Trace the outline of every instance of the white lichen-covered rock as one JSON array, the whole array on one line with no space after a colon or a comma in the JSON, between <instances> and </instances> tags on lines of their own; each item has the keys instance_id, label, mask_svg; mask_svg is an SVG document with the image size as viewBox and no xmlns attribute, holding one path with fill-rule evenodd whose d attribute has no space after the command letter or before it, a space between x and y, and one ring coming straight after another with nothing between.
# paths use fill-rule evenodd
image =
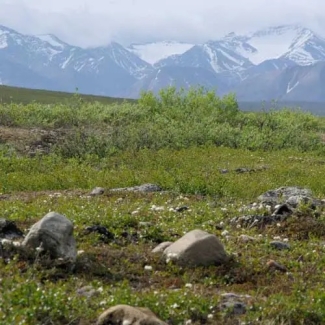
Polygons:
<instances>
[{"instance_id":1,"label":"white lichen-covered rock","mask_svg":"<svg viewBox=\"0 0 325 325\"><path fill-rule=\"evenodd\" d=\"M117 305L110 308L101 314L97 320L96 325L122 325L120 324L127 325L168 325L166 323L157 318L157 317L152 311L147 308L138 307L134 307L127 305Z\"/></svg>"},{"instance_id":2,"label":"white lichen-covered rock","mask_svg":"<svg viewBox=\"0 0 325 325\"><path fill-rule=\"evenodd\" d=\"M77 256L76 243L73 234L73 225L71 221L61 214L54 212L50 212L39 221L33 225L22 243L22 247L40 252L48 253L51 258L56 259L61 259L68 262L75 262Z\"/></svg>"},{"instance_id":3,"label":"white lichen-covered rock","mask_svg":"<svg viewBox=\"0 0 325 325\"><path fill-rule=\"evenodd\" d=\"M225 250L223 245L215 235L206 232L198 229L196 229L186 234L163 251L167 261L171 260L182 266L198 266L219 265L228 261L229 257Z\"/></svg>"}]
</instances>

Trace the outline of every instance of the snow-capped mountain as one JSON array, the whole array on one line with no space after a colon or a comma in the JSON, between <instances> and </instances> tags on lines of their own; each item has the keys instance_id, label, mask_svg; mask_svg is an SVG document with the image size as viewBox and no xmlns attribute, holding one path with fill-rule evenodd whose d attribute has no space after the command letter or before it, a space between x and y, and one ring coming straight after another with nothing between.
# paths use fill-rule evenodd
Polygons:
<instances>
[{"instance_id":1,"label":"snow-capped mountain","mask_svg":"<svg viewBox=\"0 0 325 325\"><path fill-rule=\"evenodd\" d=\"M244 38L245 41L257 50L256 52L241 53L256 65L266 60L284 58L288 59L299 65L308 65L325 59L324 51L325 47L325 40L310 30L299 25L285 25L281 26L264 29L251 34Z\"/></svg>"},{"instance_id":2,"label":"snow-capped mountain","mask_svg":"<svg viewBox=\"0 0 325 325\"><path fill-rule=\"evenodd\" d=\"M168 57L172 55L182 54L188 50L196 44L187 43L172 41L162 41L158 42L139 44L132 44L126 48L137 55L142 59L152 65L159 61Z\"/></svg>"},{"instance_id":3,"label":"snow-capped mountain","mask_svg":"<svg viewBox=\"0 0 325 325\"><path fill-rule=\"evenodd\" d=\"M166 66L193 67L197 67L206 69L219 73L226 71L241 71L248 68L252 65L250 61L239 54L225 47L219 42L212 42L212 41L201 45L197 45L193 47L184 53L179 55L174 55L170 57L157 62L155 66L159 67Z\"/></svg>"},{"instance_id":4,"label":"snow-capped mountain","mask_svg":"<svg viewBox=\"0 0 325 325\"><path fill-rule=\"evenodd\" d=\"M198 85L217 90L219 96L234 90L239 100L254 100L283 98L293 100L303 94L307 98L318 100L323 97L319 94L323 80L325 56L325 39L311 30L299 25L284 25L264 29L243 35L230 33L219 39L211 40L201 44L194 44L171 41L137 44L125 47L114 41L105 46L93 48L83 48L67 44L53 35L25 35L0 25L0 83L10 85L53 90L73 91L78 88L81 93L87 93L112 96L138 97L140 92L144 90L158 91L162 88L170 85L187 88Z\"/></svg>"},{"instance_id":5,"label":"snow-capped mountain","mask_svg":"<svg viewBox=\"0 0 325 325\"><path fill-rule=\"evenodd\" d=\"M68 91L74 91L78 87L80 92L114 96L120 93L125 87L129 87L151 69L151 65L117 43L113 42L104 47L86 49L66 44L53 35L40 35L34 36L21 34L11 29L0 26L0 53L1 75L3 84L29 87L28 79L31 87Z\"/></svg>"},{"instance_id":6,"label":"snow-capped mountain","mask_svg":"<svg viewBox=\"0 0 325 325\"><path fill-rule=\"evenodd\" d=\"M325 40L308 29L298 25L284 25L265 29L245 35L239 35L231 33L220 39L215 41L210 41L204 44L195 46L184 53L178 55L174 55L159 61L156 66L172 65L181 66L198 66L212 69L217 73L225 71L239 71L244 70L268 60L281 59L287 59L299 65L306 65L314 63L321 60L325 60Z\"/></svg>"}]
</instances>

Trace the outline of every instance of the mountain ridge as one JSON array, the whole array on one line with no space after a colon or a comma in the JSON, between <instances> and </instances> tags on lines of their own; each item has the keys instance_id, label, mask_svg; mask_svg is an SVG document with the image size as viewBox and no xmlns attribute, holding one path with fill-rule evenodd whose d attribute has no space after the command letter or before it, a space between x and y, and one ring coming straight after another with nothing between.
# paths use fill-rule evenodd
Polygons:
<instances>
[{"instance_id":1,"label":"mountain ridge","mask_svg":"<svg viewBox=\"0 0 325 325\"><path fill-rule=\"evenodd\" d=\"M325 100L320 92L324 67L321 63L325 61L325 38L300 25L282 25L270 27L242 35L230 33L221 38L198 44L173 41L166 41L141 44L132 44L126 47L114 41L102 47L84 48L67 44L52 34L32 35L25 35L0 25L0 83L15 86L34 87L60 91L74 91L77 87L81 93L117 97L137 98L142 90L149 90L156 93L162 88L173 85L177 88L187 88L200 85L209 89L217 89L218 94L222 95L231 92L236 92L239 100L252 101L271 98L276 100L281 98L285 99L300 100L300 96L306 96L311 100ZM291 88L293 75L297 76L298 86L287 93L287 89Z\"/></svg>"}]
</instances>

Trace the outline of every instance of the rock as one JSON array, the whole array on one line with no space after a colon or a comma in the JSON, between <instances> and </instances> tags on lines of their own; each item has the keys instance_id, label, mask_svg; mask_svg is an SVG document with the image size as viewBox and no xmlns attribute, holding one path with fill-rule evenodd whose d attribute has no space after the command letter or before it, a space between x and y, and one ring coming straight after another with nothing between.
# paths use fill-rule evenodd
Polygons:
<instances>
[{"instance_id":1,"label":"rock","mask_svg":"<svg viewBox=\"0 0 325 325\"><path fill-rule=\"evenodd\" d=\"M278 270L285 273L286 271L287 273L287 268L284 266L280 264L273 260L269 260L267 263L267 267L268 265L269 269L274 270Z\"/></svg>"},{"instance_id":2,"label":"rock","mask_svg":"<svg viewBox=\"0 0 325 325\"><path fill-rule=\"evenodd\" d=\"M229 258L222 244L216 236L201 230L197 229L186 234L168 247L164 250L164 254L167 260L173 260L178 264L182 266L200 266L217 265L222 264L227 262Z\"/></svg>"},{"instance_id":3,"label":"rock","mask_svg":"<svg viewBox=\"0 0 325 325\"><path fill-rule=\"evenodd\" d=\"M291 197L294 196L299 196L312 197L312 193L310 189L299 187L280 187L280 188L273 190L268 191L258 197L258 200L264 203L268 203L273 204L283 203Z\"/></svg>"},{"instance_id":4,"label":"rock","mask_svg":"<svg viewBox=\"0 0 325 325\"><path fill-rule=\"evenodd\" d=\"M286 243L279 241L273 241L269 243L271 244L270 245L274 248L279 250L290 249L290 245Z\"/></svg>"},{"instance_id":5,"label":"rock","mask_svg":"<svg viewBox=\"0 0 325 325\"><path fill-rule=\"evenodd\" d=\"M149 184L145 184L138 186L131 187L119 188L112 189L109 191L114 192L121 192L126 191L147 193L151 192L155 192L162 191L162 189L160 186L153 184L147 183Z\"/></svg>"},{"instance_id":6,"label":"rock","mask_svg":"<svg viewBox=\"0 0 325 325\"><path fill-rule=\"evenodd\" d=\"M239 236L238 239L239 241L244 243L253 242L257 240L257 239L251 236L250 236L243 234Z\"/></svg>"},{"instance_id":7,"label":"rock","mask_svg":"<svg viewBox=\"0 0 325 325\"><path fill-rule=\"evenodd\" d=\"M188 206L179 206L181 207L176 207L174 210L177 212L181 212L185 211L189 209Z\"/></svg>"},{"instance_id":8,"label":"rock","mask_svg":"<svg viewBox=\"0 0 325 325\"><path fill-rule=\"evenodd\" d=\"M241 315L246 313L246 306L243 302L235 301L228 301L221 303L219 306L222 311L226 310L228 315Z\"/></svg>"},{"instance_id":9,"label":"rock","mask_svg":"<svg viewBox=\"0 0 325 325\"><path fill-rule=\"evenodd\" d=\"M95 187L90 194L92 196L98 196L104 194L105 190L104 188L100 187Z\"/></svg>"},{"instance_id":10,"label":"rock","mask_svg":"<svg viewBox=\"0 0 325 325\"><path fill-rule=\"evenodd\" d=\"M92 232L96 232L96 233L100 234L100 239L106 242L115 238L114 234L107 230L107 228L103 226L99 225L95 225L87 227L86 226L85 232L86 230L86 234L88 234Z\"/></svg>"},{"instance_id":11,"label":"rock","mask_svg":"<svg viewBox=\"0 0 325 325\"><path fill-rule=\"evenodd\" d=\"M292 214L293 212L293 210L288 206L289 205L285 203L283 204L282 204L277 207L276 208L272 215L285 215L287 216Z\"/></svg>"},{"instance_id":12,"label":"rock","mask_svg":"<svg viewBox=\"0 0 325 325\"><path fill-rule=\"evenodd\" d=\"M238 173L245 173L255 171L254 169L243 167L235 169L235 172Z\"/></svg>"},{"instance_id":13,"label":"rock","mask_svg":"<svg viewBox=\"0 0 325 325\"><path fill-rule=\"evenodd\" d=\"M21 242L17 241L14 241L10 239L9 239L4 238L0 239L0 258L6 263L12 259L14 255L18 253L19 255L22 251L21 250Z\"/></svg>"},{"instance_id":14,"label":"rock","mask_svg":"<svg viewBox=\"0 0 325 325\"><path fill-rule=\"evenodd\" d=\"M90 298L99 294L99 291L95 290L92 286L85 286L83 287L78 289L76 292L78 295L83 296L87 298Z\"/></svg>"},{"instance_id":15,"label":"rock","mask_svg":"<svg viewBox=\"0 0 325 325\"><path fill-rule=\"evenodd\" d=\"M241 315L246 313L246 308L247 310L246 303L251 303L253 298L249 295L241 295L233 293L225 293L221 295L221 302L218 306L220 311L225 311L230 315Z\"/></svg>"},{"instance_id":16,"label":"rock","mask_svg":"<svg viewBox=\"0 0 325 325\"><path fill-rule=\"evenodd\" d=\"M10 239L14 239L23 237L23 233L16 225L13 221L8 220L1 218L0 219L0 238Z\"/></svg>"},{"instance_id":17,"label":"rock","mask_svg":"<svg viewBox=\"0 0 325 325\"><path fill-rule=\"evenodd\" d=\"M63 259L63 261L74 263L77 256L76 244L73 235L73 225L71 221L61 214L54 212L50 212L39 221L31 227L31 229L22 243L22 247L29 249L41 251L48 253L51 258L56 259Z\"/></svg>"},{"instance_id":18,"label":"rock","mask_svg":"<svg viewBox=\"0 0 325 325\"><path fill-rule=\"evenodd\" d=\"M272 224L276 222L280 222L286 220L287 216L288 215L271 215L273 216L265 215L267 216L261 215L244 215L246 216L242 216L231 218L230 223L237 226L251 228L255 227L262 228L266 226Z\"/></svg>"},{"instance_id":19,"label":"rock","mask_svg":"<svg viewBox=\"0 0 325 325\"><path fill-rule=\"evenodd\" d=\"M301 195L293 195L295 196L290 196L285 202L294 208L296 208L300 205L304 204L308 204L313 205L313 199L309 197Z\"/></svg>"},{"instance_id":20,"label":"rock","mask_svg":"<svg viewBox=\"0 0 325 325\"><path fill-rule=\"evenodd\" d=\"M173 242L167 241L168 242L163 242L161 243L152 250L152 253L161 253L168 247L172 244L173 244Z\"/></svg>"},{"instance_id":21,"label":"rock","mask_svg":"<svg viewBox=\"0 0 325 325\"><path fill-rule=\"evenodd\" d=\"M168 324L158 318L150 309L141 307L134 307L126 305L117 305L110 308L101 314L97 320L96 325L166 325Z\"/></svg>"},{"instance_id":22,"label":"rock","mask_svg":"<svg viewBox=\"0 0 325 325\"><path fill-rule=\"evenodd\" d=\"M237 300L241 300L243 299L247 300L248 299L252 299L252 297L251 296L246 294L247 295L242 295L236 294L232 292L228 293L225 293L221 294L221 297L223 301Z\"/></svg>"}]
</instances>

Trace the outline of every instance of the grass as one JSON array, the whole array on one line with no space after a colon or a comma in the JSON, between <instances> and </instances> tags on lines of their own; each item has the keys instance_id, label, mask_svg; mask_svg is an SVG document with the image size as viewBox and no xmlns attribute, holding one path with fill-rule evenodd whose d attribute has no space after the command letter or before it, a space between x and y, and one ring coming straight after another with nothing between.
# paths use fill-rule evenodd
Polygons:
<instances>
[{"instance_id":1,"label":"grass","mask_svg":"<svg viewBox=\"0 0 325 325\"><path fill-rule=\"evenodd\" d=\"M23 104L37 103L44 104L52 104L65 102L69 102L73 98L74 94L65 92L52 91L37 89L32 89L0 85L0 102L3 104L8 104L12 103ZM105 104L107 104L126 101L121 98L116 98L100 96L86 95L80 95L80 99L81 97L84 102L92 102L96 101Z\"/></svg>"},{"instance_id":2,"label":"grass","mask_svg":"<svg viewBox=\"0 0 325 325\"><path fill-rule=\"evenodd\" d=\"M321 176L325 173L323 140L324 124L322 119L303 112L287 110L265 113L243 113L238 110L234 97L218 98L200 91L191 93L185 97L172 89L164 91L157 99L149 93L143 95L139 102L107 105L80 102L77 96L71 105L57 104L49 107L39 104L22 105L12 104L0 104L0 113L8 119L1 119L0 134L1 143L0 166L0 209L2 217L14 221L24 231L50 211L56 211L66 215L75 225L74 235L80 252L75 270L71 271L39 260L31 261L18 255L0 259L0 324L70 324L87 325L94 324L100 313L111 306L124 303L149 308L169 324L183 324L190 319L193 324L325 324L324 255L325 214L321 209L316 213L303 207L293 216L285 221L260 229L235 227L228 222L231 218L245 214L262 213L266 211L239 211L243 206L255 202L257 197L265 191L283 186L301 186L310 188L317 198L325 198L325 186ZM196 227L218 236L233 257L227 265L195 268L177 267L150 252L158 243L168 240L174 241ZM158 184L167 191L160 193L143 194L129 193L113 193L89 198L88 193L96 186L108 188L131 186L149 182ZM248 309L244 315L237 316L218 308L225 292L251 296L244 299ZM115 236L115 240L103 241L98 234L85 234L85 228L95 224L102 224ZM273 250L269 243L275 238L288 241L292 249L283 251ZM76 290L90 284L97 292L91 297L80 296ZM266 263L272 259L289 269L286 273L269 269ZM255 237L257 241L244 243L238 239L243 234ZM34 141L47 150L29 153ZM189 210L179 213L170 210L181 205L189 206ZM251 172L238 173L237 168L247 168ZM229 173L221 173L221 169L227 169Z\"/></svg>"}]
</instances>

